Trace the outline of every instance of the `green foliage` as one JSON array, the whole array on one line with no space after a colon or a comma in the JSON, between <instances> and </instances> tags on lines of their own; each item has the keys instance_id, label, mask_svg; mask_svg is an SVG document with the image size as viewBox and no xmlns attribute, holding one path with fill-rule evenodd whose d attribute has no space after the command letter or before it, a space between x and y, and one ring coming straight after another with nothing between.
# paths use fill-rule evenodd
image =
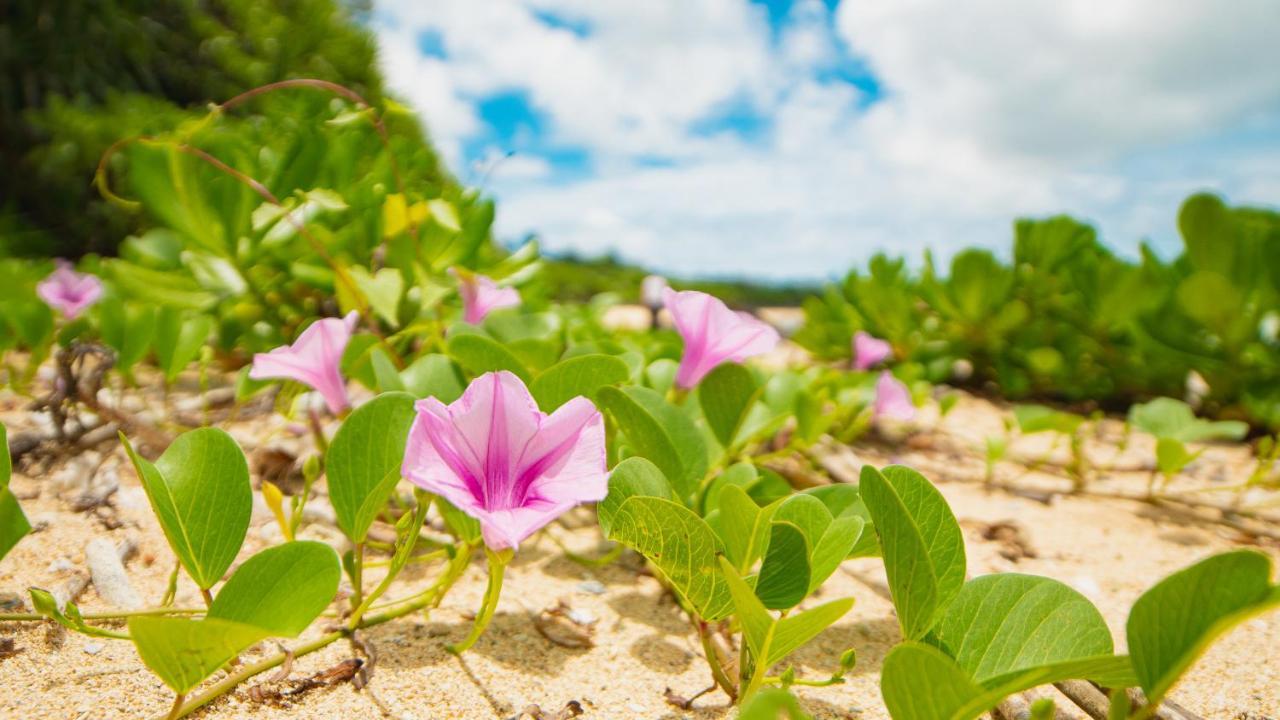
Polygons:
<instances>
[{"instance_id":1,"label":"green foliage","mask_svg":"<svg viewBox=\"0 0 1280 720\"><path fill-rule=\"evenodd\" d=\"M350 414L334 437L327 455L327 473L329 493L339 526L353 543L363 543L373 520L383 508L399 480L410 426L415 416L413 396L403 392L392 392L381 395L362 405Z\"/></svg>"},{"instance_id":2,"label":"green foliage","mask_svg":"<svg viewBox=\"0 0 1280 720\"><path fill-rule=\"evenodd\" d=\"M0 560L31 530L30 524L9 487L11 477L12 467L7 440L7 431L4 425L0 422L0 496Z\"/></svg>"},{"instance_id":3,"label":"green foliage","mask_svg":"<svg viewBox=\"0 0 1280 720\"><path fill-rule=\"evenodd\" d=\"M886 468L883 473L869 466L864 466L860 480L860 489L879 536L892 596L903 634L908 640L920 640L932 629L940 615L961 590L965 573L965 557L961 531L947 503L929 481L912 469L896 466Z\"/></svg>"},{"instance_id":4,"label":"green foliage","mask_svg":"<svg viewBox=\"0 0 1280 720\"><path fill-rule=\"evenodd\" d=\"M704 416L719 442L726 448L732 447L760 390L752 371L738 364L724 363L713 370L699 383L698 396Z\"/></svg>"},{"instance_id":5,"label":"green foliage","mask_svg":"<svg viewBox=\"0 0 1280 720\"><path fill-rule=\"evenodd\" d=\"M226 432L215 428L201 428L180 435L153 464L140 456L121 433L121 438L168 541L184 568L201 589L208 589L221 578L237 555L247 533L252 507L252 494L247 463L239 446Z\"/></svg>"},{"instance_id":6,"label":"green foliage","mask_svg":"<svg viewBox=\"0 0 1280 720\"><path fill-rule=\"evenodd\" d=\"M1197 372L1210 386L1204 410L1265 426L1280 427L1280 360L1274 335L1264 331L1267 318L1280 314L1280 274L1269 268L1280 267L1280 212L1229 206L1213 195L1195 195L1186 200L1178 217L1185 252L1167 263L1144 247L1140 262L1123 261L1101 244L1092 228L1066 216L1016 222L1012 263L1005 264L983 249L957 253L948 271L937 270L928 255L920 273L912 275L900 261L878 256L820 295L805 300L806 324L793 338L822 359L848 359L852 334L859 329L890 341L908 363L917 364L931 381L948 380L995 388L1005 397L1094 402L1102 404L1128 403L1156 396L1181 396L1188 373ZM973 372L953 376L952 369L962 359Z\"/></svg>"},{"instance_id":7,"label":"green foliage","mask_svg":"<svg viewBox=\"0 0 1280 720\"><path fill-rule=\"evenodd\" d=\"M1215 440L1239 440L1248 433L1248 424L1237 421L1222 421L1214 422L1197 418L1189 405L1177 399L1164 397L1154 399L1146 403L1134 405L1129 410L1128 421L1131 425L1160 439L1168 439L1183 442L1199 442Z\"/></svg>"},{"instance_id":8,"label":"green foliage","mask_svg":"<svg viewBox=\"0 0 1280 720\"><path fill-rule=\"evenodd\" d=\"M337 590L340 574L337 555L332 548L320 542L296 541L263 550L241 565L221 590L204 618L197 620L173 617L133 616L128 623L130 634L144 663L177 693L184 693L193 688L241 652L263 639L274 636L294 637L301 633L329 605Z\"/></svg>"},{"instance_id":9,"label":"green foliage","mask_svg":"<svg viewBox=\"0 0 1280 720\"><path fill-rule=\"evenodd\" d=\"M1135 673L1148 698L1155 702L1164 697L1177 680L1205 651L1214 640L1238 624L1262 612L1280 606L1280 586L1271 584L1272 564L1267 556L1256 551L1240 550L1213 556L1169 576L1151 588L1134 603L1125 629Z\"/></svg>"},{"instance_id":10,"label":"green foliage","mask_svg":"<svg viewBox=\"0 0 1280 720\"><path fill-rule=\"evenodd\" d=\"M681 498L690 497L706 470L708 464L706 447L701 434L683 410L667 402L655 391L637 386L621 388L605 387L598 390L597 399L600 406L612 415L636 454L647 458L660 468Z\"/></svg>"},{"instance_id":11,"label":"green foliage","mask_svg":"<svg viewBox=\"0 0 1280 720\"><path fill-rule=\"evenodd\" d=\"M539 374L530 387L531 392L544 412L550 413L572 398L580 396L593 401L601 387L620 384L629 378L629 371L625 363L616 357L602 354L586 354L565 359Z\"/></svg>"}]
</instances>

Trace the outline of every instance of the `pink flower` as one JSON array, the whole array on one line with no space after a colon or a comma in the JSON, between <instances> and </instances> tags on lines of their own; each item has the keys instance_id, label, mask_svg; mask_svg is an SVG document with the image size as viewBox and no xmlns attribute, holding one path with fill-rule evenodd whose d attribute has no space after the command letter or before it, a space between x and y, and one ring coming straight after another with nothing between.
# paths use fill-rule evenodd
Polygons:
<instances>
[{"instance_id":1,"label":"pink flower","mask_svg":"<svg viewBox=\"0 0 1280 720\"><path fill-rule=\"evenodd\" d=\"M892 348L889 342L875 337L863 331L858 331L853 339L854 366L856 370L863 371L867 370L882 362L891 356Z\"/></svg>"},{"instance_id":2,"label":"pink flower","mask_svg":"<svg viewBox=\"0 0 1280 720\"><path fill-rule=\"evenodd\" d=\"M302 333L292 345L278 347L267 353L255 354L249 376L254 379L286 379L298 381L319 392L332 413L339 414L349 406L345 384L339 369L341 358L357 322L357 313L353 310L344 318L326 318L315 321Z\"/></svg>"},{"instance_id":3,"label":"pink flower","mask_svg":"<svg viewBox=\"0 0 1280 720\"><path fill-rule=\"evenodd\" d=\"M94 275L77 273L70 262L59 259L55 270L37 285L36 290L38 296L51 307L59 311L68 319L74 319L84 310L98 301L104 291L101 281Z\"/></svg>"},{"instance_id":4,"label":"pink flower","mask_svg":"<svg viewBox=\"0 0 1280 720\"><path fill-rule=\"evenodd\" d=\"M573 398L550 415L542 413L522 381L510 372L490 372L475 379L459 399L447 406L433 396L416 402L417 416L410 430L401 474L409 481L441 497L480 522L485 543L492 550L511 549L563 513L580 503L600 501L607 495L608 476L603 418L592 402L582 397Z\"/></svg>"},{"instance_id":5,"label":"pink flower","mask_svg":"<svg viewBox=\"0 0 1280 720\"><path fill-rule=\"evenodd\" d=\"M878 378L875 389L876 393L873 408L873 416L878 417L885 417L901 421L909 421L915 417L915 409L907 386L887 371L883 371Z\"/></svg>"},{"instance_id":6,"label":"pink flower","mask_svg":"<svg viewBox=\"0 0 1280 720\"><path fill-rule=\"evenodd\" d=\"M515 288L501 288L489 277L453 267L450 272L459 281L459 292L462 298L464 307L464 321L471 324L480 324L492 310L517 306L522 301L518 292Z\"/></svg>"},{"instance_id":7,"label":"pink flower","mask_svg":"<svg viewBox=\"0 0 1280 720\"><path fill-rule=\"evenodd\" d=\"M663 294L664 303L685 343L684 353L677 372L676 383L684 389L692 389L714 368L725 361L740 362L747 358L769 352L781 339L774 328L746 313L734 312L718 299L705 293L694 291L677 292L667 287Z\"/></svg>"}]
</instances>

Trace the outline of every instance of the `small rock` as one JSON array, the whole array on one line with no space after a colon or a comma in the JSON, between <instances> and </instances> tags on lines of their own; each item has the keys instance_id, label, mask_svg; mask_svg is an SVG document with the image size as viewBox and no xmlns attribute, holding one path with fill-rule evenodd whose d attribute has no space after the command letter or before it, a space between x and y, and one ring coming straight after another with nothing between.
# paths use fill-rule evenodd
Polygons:
<instances>
[{"instance_id":1,"label":"small rock","mask_svg":"<svg viewBox=\"0 0 1280 720\"><path fill-rule=\"evenodd\" d=\"M566 611L566 616L573 622L579 625L588 626L593 625L598 621L598 617L589 611L574 608Z\"/></svg>"},{"instance_id":2,"label":"small rock","mask_svg":"<svg viewBox=\"0 0 1280 720\"><path fill-rule=\"evenodd\" d=\"M94 642L88 644L83 648L84 652L91 655L95 655L99 653L103 649L103 645L99 643Z\"/></svg>"},{"instance_id":3,"label":"small rock","mask_svg":"<svg viewBox=\"0 0 1280 720\"><path fill-rule=\"evenodd\" d=\"M75 569L75 565L66 558L64 557L60 557L49 564L46 569L46 572L55 573L61 573L70 571Z\"/></svg>"},{"instance_id":4,"label":"small rock","mask_svg":"<svg viewBox=\"0 0 1280 720\"><path fill-rule=\"evenodd\" d=\"M85 548L85 558L95 587L100 597L113 607L127 609L142 607L142 599L132 585L124 568L120 553L115 544L109 538L99 537L90 541Z\"/></svg>"},{"instance_id":5,"label":"small rock","mask_svg":"<svg viewBox=\"0 0 1280 720\"><path fill-rule=\"evenodd\" d=\"M600 595L606 592L605 586L600 582L596 580L589 580L578 583L578 589L589 594Z\"/></svg>"}]
</instances>

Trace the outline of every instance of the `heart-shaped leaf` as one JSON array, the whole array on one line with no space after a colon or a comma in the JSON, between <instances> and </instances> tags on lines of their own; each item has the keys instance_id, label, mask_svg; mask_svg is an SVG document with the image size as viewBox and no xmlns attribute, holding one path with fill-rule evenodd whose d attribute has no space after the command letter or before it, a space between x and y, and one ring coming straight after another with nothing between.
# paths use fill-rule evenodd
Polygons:
<instances>
[{"instance_id":1,"label":"heart-shaped leaf","mask_svg":"<svg viewBox=\"0 0 1280 720\"><path fill-rule=\"evenodd\" d=\"M661 469L682 499L691 496L708 465L707 452L704 440L693 421L678 408L668 403L656 391L637 386L623 388L603 387L598 391L597 402L612 415L637 455L646 457Z\"/></svg>"},{"instance_id":2,"label":"heart-shaped leaf","mask_svg":"<svg viewBox=\"0 0 1280 720\"><path fill-rule=\"evenodd\" d=\"M964 584L935 629L937 642L976 683L983 684L994 678L1043 666L1113 654L1113 645L1110 631L1098 610L1081 594L1060 582L1044 577L1012 573L1000 573L977 578Z\"/></svg>"},{"instance_id":3,"label":"heart-shaped leaf","mask_svg":"<svg viewBox=\"0 0 1280 720\"><path fill-rule=\"evenodd\" d=\"M449 357L441 354L426 354L418 358L400 373L403 389L418 398L434 397L447 405L458 399L465 389L465 383L458 368Z\"/></svg>"},{"instance_id":4,"label":"heart-shaped leaf","mask_svg":"<svg viewBox=\"0 0 1280 720\"><path fill-rule=\"evenodd\" d=\"M530 382L530 373L517 357L503 345L484 335L473 332L464 332L450 337L446 344L448 353L462 368L475 377L488 372L506 370L516 375L525 383Z\"/></svg>"},{"instance_id":5,"label":"heart-shaped leaf","mask_svg":"<svg viewBox=\"0 0 1280 720\"><path fill-rule=\"evenodd\" d=\"M415 415L413 396L403 392L394 392L381 395L359 407L349 415L335 435L328 452L326 471L330 496L340 529L355 543L363 542L373 520L384 505L399 479L408 434Z\"/></svg>"},{"instance_id":6,"label":"heart-shaped leaf","mask_svg":"<svg viewBox=\"0 0 1280 720\"><path fill-rule=\"evenodd\" d=\"M793 608L808 594L810 576L809 555L809 545L803 533L793 523L777 521L775 512L775 520L771 523L769 544L755 586L755 593L766 608L783 610Z\"/></svg>"},{"instance_id":7,"label":"heart-shaped leaf","mask_svg":"<svg viewBox=\"0 0 1280 720\"><path fill-rule=\"evenodd\" d=\"M1127 640L1135 672L1148 698L1154 702L1163 697L1179 678L1204 652L1214 640L1244 620L1280 605L1280 586L1271 585L1272 562L1265 554L1249 550L1240 550L1212 556L1165 578L1147 591L1133 604L1126 627Z\"/></svg>"},{"instance_id":8,"label":"heart-shaped leaf","mask_svg":"<svg viewBox=\"0 0 1280 720\"><path fill-rule=\"evenodd\" d=\"M364 267L352 266L347 269L351 277L375 313L393 327L399 327L398 312L399 304L404 292L404 280L399 270L394 268L382 268L372 275Z\"/></svg>"},{"instance_id":9,"label":"heart-shaped leaf","mask_svg":"<svg viewBox=\"0 0 1280 720\"><path fill-rule=\"evenodd\" d=\"M1132 406L1129 412L1128 420L1131 425L1158 438L1188 442L1197 442L1213 440L1240 440L1248 431L1248 424L1238 421L1225 421L1213 422L1196 417L1191 407L1184 402L1173 398L1161 397L1146 403Z\"/></svg>"},{"instance_id":10,"label":"heart-shaped leaf","mask_svg":"<svg viewBox=\"0 0 1280 720\"><path fill-rule=\"evenodd\" d=\"M717 367L704 377L698 387L698 398L708 424L719 441L727 449L732 447L735 439L760 391L754 376L748 367L734 363L725 363Z\"/></svg>"},{"instance_id":11,"label":"heart-shaped leaf","mask_svg":"<svg viewBox=\"0 0 1280 720\"><path fill-rule=\"evenodd\" d=\"M882 549L892 597L904 636L910 640L924 638L940 614L960 591L965 576L965 558L961 530L945 500L931 483L913 469L897 466L886 467L883 473L865 465L860 478L860 490L873 519Z\"/></svg>"},{"instance_id":12,"label":"heart-shaped leaf","mask_svg":"<svg viewBox=\"0 0 1280 720\"><path fill-rule=\"evenodd\" d=\"M625 460L614 467L610 474L608 494L597 506L598 521L602 532L608 537L611 533L617 511L627 500L634 496L656 497L669 500L675 499L669 483L658 468L648 460L640 457L633 457Z\"/></svg>"},{"instance_id":13,"label":"heart-shaped leaf","mask_svg":"<svg viewBox=\"0 0 1280 720\"><path fill-rule=\"evenodd\" d=\"M4 425L0 422L0 560L4 557L20 539L30 532L31 528L28 521L9 487L11 477L12 467L7 440L7 431Z\"/></svg>"},{"instance_id":14,"label":"heart-shaped leaf","mask_svg":"<svg viewBox=\"0 0 1280 720\"><path fill-rule=\"evenodd\" d=\"M602 387L622 383L629 378L629 369L622 360L614 356L599 354L588 354L569 358L554 365L539 375L530 386L530 390L543 412L550 413L574 397L581 396L594 401L598 390Z\"/></svg>"},{"instance_id":15,"label":"heart-shaped leaf","mask_svg":"<svg viewBox=\"0 0 1280 720\"><path fill-rule=\"evenodd\" d=\"M613 514L611 531L607 537L630 547L649 559L700 617L707 620L719 620L730 613L733 603L717 563L717 555L724 551L717 536L704 520L680 504L660 498L636 495L629 498Z\"/></svg>"},{"instance_id":16,"label":"heart-shaped leaf","mask_svg":"<svg viewBox=\"0 0 1280 720\"><path fill-rule=\"evenodd\" d=\"M128 620L130 634L144 663L176 692L185 694L241 652L263 639L274 636L294 637L306 629L334 598L341 577L337 553L324 543L297 541L265 550L246 561L227 582L204 619L194 620L180 617L134 616Z\"/></svg>"},{"instance_id":17,"label":"heart-shaped leaf","mask_svg":"<svg viewBox=\"0 0 1280 720\"><path fill-rule=\"evenodd\" d=\"M153 464L140 456L121 433L121 438L168 541L185 569L201 589L208 589L221 578L238 553L246 534L252 509L252 492L246 459L238 444L224 431L214 428L200 428L180 435Z\"/></svg>"}]
</instances>

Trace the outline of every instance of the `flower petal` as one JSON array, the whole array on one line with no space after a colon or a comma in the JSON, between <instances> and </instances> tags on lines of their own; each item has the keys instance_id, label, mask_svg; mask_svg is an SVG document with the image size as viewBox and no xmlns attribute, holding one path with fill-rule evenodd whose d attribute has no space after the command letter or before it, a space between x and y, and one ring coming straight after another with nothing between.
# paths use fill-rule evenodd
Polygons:
<instances>
[{"instance_id":1,"label":"flower petal","mask_svg":"<svg viewBox=\"0 0 1280 720\"><path fill-rule=\"evenodd\" d=\"M537 434L526 450L521 462L519 491L523 503L535 500L546 500L554 503L572 505L603 500L608 491L608 475L603 416L591 402L583 397L576 397L564 404L543 422Z\"/></svg>"}]
</instances>

